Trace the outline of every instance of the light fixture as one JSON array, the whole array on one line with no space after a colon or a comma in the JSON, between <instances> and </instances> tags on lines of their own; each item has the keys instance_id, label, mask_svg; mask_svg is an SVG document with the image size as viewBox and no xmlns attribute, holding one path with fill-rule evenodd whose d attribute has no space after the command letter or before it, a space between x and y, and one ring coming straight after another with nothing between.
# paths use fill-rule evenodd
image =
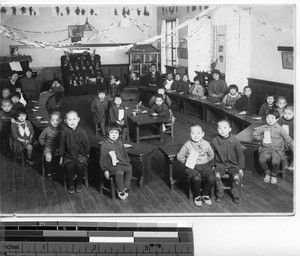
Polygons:
<instances>
[{"instance_id":1,"label":"light fixture","mask_svg":"<svg viewBox=\"0 0 300 256\"><path fill-rule=\"evenodd\" d=\"M118 24L118 27L123 28L131 28L131 23L130 19L126 17L122 17Z\"/></svg>"},{"instance_id":2,"label":"light fixture","mask_svg":"<svg viewBox=\"0 0 300 256\"><path fill-rule=\"evenodd\" d=\"M92 31L92 26L89 24L88 19L87 17L85 23L83 26L83 30L86 31Z\"/></svg>"}]
</instances>

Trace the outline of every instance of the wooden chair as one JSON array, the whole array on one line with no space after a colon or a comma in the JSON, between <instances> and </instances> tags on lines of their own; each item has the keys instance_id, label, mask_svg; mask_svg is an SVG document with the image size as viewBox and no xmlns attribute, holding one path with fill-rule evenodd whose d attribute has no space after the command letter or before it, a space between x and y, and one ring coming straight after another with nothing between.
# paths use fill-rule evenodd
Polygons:
<instances>
[{"instance_id":1,"label":"wooden chair","mask_svg":"<svg viewBox=\"0 0 300 256\"><path fill-rule=\"evenodd\" d=\"M116 188L114 183L114 179L111 175L108 181L105 177L102 177L101 186L101 193L104 193L104 191L108 192L112 200L115 200L116 196ZM105 184L106 183L108 184Z\"/></svg>"},{"instance_id":2,"label":"wooden chair","mask_svg":"<svg viewBox=\"0 0 300 256\"><path fill-rule=\"evenodd\" d=\"M170 123L166 123L164 124L166 128L165 134L171 134L172 139L174 136L174 124L176 119L172 114L171 116L171 121Z\"/></svg>"},{"instance_id":3,"label":"wooden chair","mask_svg":"<svg viewBox=\"0 0 300 256\"><path fill-rule=\"evenodd\" d=\"M287 159L285 158L281 160L278 173L281 174L282 180L285 180L286 178L286 173ZM261 173L261 177L264 178L264 175L265 177L263 170Z\"/></svg>"}]
</instances>

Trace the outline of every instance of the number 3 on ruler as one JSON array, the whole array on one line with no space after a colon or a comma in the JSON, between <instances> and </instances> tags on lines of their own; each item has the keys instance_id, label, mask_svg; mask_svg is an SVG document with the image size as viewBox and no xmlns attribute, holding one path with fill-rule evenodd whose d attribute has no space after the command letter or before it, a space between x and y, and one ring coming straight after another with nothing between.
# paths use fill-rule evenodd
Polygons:
<instances>
[{"instance_id":1,"label":"number 3 on ruler","mask_svg":"<svg viewBox=\"0 0 300 256\"><path fill-rule=\"evenodd\" d=\"M149 246L147 244L144 249L145 252L149 251Z\"/></svg>"}]
</instances>

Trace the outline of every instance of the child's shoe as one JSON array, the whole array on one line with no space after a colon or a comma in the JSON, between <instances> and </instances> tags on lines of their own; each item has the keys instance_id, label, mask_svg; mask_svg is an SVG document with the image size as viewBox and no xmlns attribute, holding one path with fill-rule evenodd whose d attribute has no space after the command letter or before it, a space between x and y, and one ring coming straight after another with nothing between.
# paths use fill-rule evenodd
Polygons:
<instances>
[{"instance_id":1,"label":"child's shoe","mask_svg":"<svg viewBox=\"0 0 300 256\"><path fill-rule=\"evenodd\" d=\"M240 199L238 195L233 195L233 201L236 203L240 203Z\"/></svg>"},{"instance_id":2,"label":"child's shoe","mask_svg":"<svg viewBox=\"0 0 300 256\"><path fill-rule=\"evenodd\" d=\"M195 205L199 207L202 206L202 201L201 196L199 196L195 198L194 201Z\"/></svg>"},{"instance_id":3,"label":"child's shoe","mask_svg":"<svg viewBox=\"0 0 300 256\"><path fill-rule=\"evenodd\" d=\"M222 197L216 197L215 201L218 203L221 203L222 201Z\"/></svg>"},{"instance_id":4,"label":"child's shoe","mask_svg":"<svg viewBox=\"0 0 300 256\"><path fill-rule=\"evenodd\" d=\"M67 190L68 193L70 194L74 194L75 192L75 187L74 186L70 186Z\"/></svg>"},{"instance_id":5,"label":"child's shoe","mask_svg":"<svg viewBox=\"0 0 300 256\"><path fill-rule=\"evenodd\" d=\"M271 184L276 184L277 182L277 177L271 177L271 181L270 179Z\"/></svg>"},{"instance_id":6,"label":"child's shoe","mask_svg":"<svg viewBox=\"0 0 300 256\"><path fill-rule=\"evenodd\" d=\"M77 185L76 190L77 193L81 193L83 190L83 185L81 184L79 185Z\"/></svg>"},{"instance_id":7,"label":"child's shoe","mask_svg":"<svg viewBox=\"0 0 300 256\"><path fill-rule=\"evenodd\" d=\"M125 191L121 192L117 191L118 192L118 196L121 200L125 200L127 197Z\"/></svg>"},{"instance_id":8,"label":"child's shoe","mask_svg":"<svg viewBox=\"0 0 300 256\"><path fill-rule=\"evenodd\" d=\"M203 202L207 205L212 205L212 202L209 196L202 196L202 198Z\"/></svg>"},{"instance_id":9,"label":"child's shoe","mask_svg":"<svg viewBox=\"0 0 300 256\"><path fill-rule=\"evenodd\" d=\"M129 189L125 189L125 191L126 199L129 195Z\"/></svg>"},{"instance_id":10,"label":"child's shoe","mask_svg":"<svg viewBox=\"0 0 300 256\"><path fill-rule=\"evenodd\" d=\"M46 178L49 180L53 180L53 176L50 172L49 174L47 174Z\"/></svg>"},{"instance_id":11,"label":"child's shoe","mask_svg":"<svg viewBox=\"0 0 300 256\"><path fill-rule=\"evenodd\" d=\"M271 178L271 176L267 174L266 176L265 174L264 181L265 183L269 183Z\"/></svg>"}]
</instances>

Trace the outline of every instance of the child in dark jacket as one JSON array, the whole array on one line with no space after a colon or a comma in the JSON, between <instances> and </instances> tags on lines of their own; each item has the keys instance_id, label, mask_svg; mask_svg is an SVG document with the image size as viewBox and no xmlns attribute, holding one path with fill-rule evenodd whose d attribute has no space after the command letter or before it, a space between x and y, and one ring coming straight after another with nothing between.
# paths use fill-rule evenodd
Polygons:
<instances>
[{"instance_id":1,"label":"child in dark jacket","mask_svg":"<svg viewBox=\"0 0 300 256\"><path fill-rule=\"evenodd\" d=\"M240 114L245 114L247 113L256 114L256 101L253 95L252 96L252 91L251 87L247 86L245 87L244 88L244 95L243 95L236 101L235 108L241 111Z\"/></svg>"},{"instance_id":2,"label":"child in dark jacket","mask_svg":"<svg viewBox=\"0 0 300 256\"><path fill-rule=\"evenodd\" d=\"M101 142L100 166L107 180L112 175L115 179L118 195L121 200L125 200L129 196L129 192L130 182L132 175L132 167L127 153L123 143L119 138L120 133L122 130L120 126L116 123L110 123L106 128L108 138Z\"/></svg>"},{"instance_id":3,"label":"child in dark jacket","mask_svg":"<svg viewBox=\"0 0 300 256\"><path fill-rule=\"evenodd\" d=\"M264 117L266 117L267 113L269 110L270 109L274 109L275 107L275 95L272 93L267 93L265 98L266 102L263 103L260 108L259 111L258 115Z\"/></svg>"},{"instance_id":4,"label":"child in dark jacket","mask_svg":"<svg viewBox=\"0 0 300 256\"><path fill-rule=\"evenodd\" d=\"M108 101L105 97L106 95L104 90L102 90L97 92L98 96L98 97L94 99L91 105L91 110L93 114L95 124L100 124L101 130L104 137L106 136L105 128L107 119L108 105Z\"/></svg>"},{"instance_id":5,"label":"child in dark jacket","mask_svg":"<svg viewBox=\"0 0 300 256\"><path fill-rule=\"evenodd\" d=\"M163 96L160 94L156 94L155 97L155 102L150 109L149 112L150 115L160 117L167 117L169 114L170 116L169 109L165 103L164 104Z\"/></svg>"},{"instance_id":6,"label":"child in dark jacket","mask_svg":"<svg viewBox=\"0 0 300 256\"><path fill-rule=\"evenodd\" d=\"M157 90L157 94L161 94L163 98L164 102L168 107L169 109L171 105L171 101L168 95L165 94L165 88L163 87L159 87ZM156 95L155 95L153 96L152 96L150 100L148 106L149 104L150 109L155 103L155 101Z\"/></svg>"},{"instance_id":7,"label":"child in dark jacket","mask_svg":"<svg viewBox=\"0 0 300 256\"><path fill-rule=\"evenodd\" d=\"M284 113L284 109L287 104L287 100L286 97L282 96L278 96L276 99L275 104L276 105L275 109L279 112L280 116L281 117L282 117Z\"/></svg>"},{"instance_id":8,"label":"child in dark jacket","mask_svg":"<svg viewBox=\"0 0 300 256\"><path fill-rule=\"evenodd\" d=\"M182 76L182 80L179 81L179 84L177 90L178 93L187 93L189 89L190 85L190 83L189 78L187 74L185 74Z\"/></svg>"},{"instance_id":9,"label":"child in dark jacket","mask_svg":"<svg viewBox=\"0 0 300 256\"><path fill-rule=\"evenodd\" d=\"M245 165L245 159L241 143L231 133L231 128L230 124L228 120L223 119L218 122L218 131L219 135L212 140L212 147L214 151L215 155L215 170L217 190L217 195L216 202L221 202L224 195L223 186L221 178L222 174L229 173L233 178L233 182L231 191L233 196L234 202L239 203L240 199L239 200L238 189L241 184L241 178L243 175L243 169Z\"/></svg>"},{"instance_id":10,"label":"child in dark jacket","mask_svg":"<svg viewBox=\"0 0 300 256\"><path fill-rule=\"evenodd\" d=\"M24 104L20 102L21 94L18 92L14 92L12 95L11 99L13 104L12 109L14 111L15 111L19 108L22 108L26 106Z\"/></svg>"},{"instance_id":11,"label":"child in dark jacket","mask_svg":"<svg viewBox=\"0 0 300 256\"><path fill-rule=\"evenodd\" d=\"M181 76L178 72L176 75L175 73L175 78L171 86L171 90L173 91L177 91L179 84L179 83L181 79Z\"/></svg>"},{"instance_id":12,"label":"child in dark jacket","mask_svg":"<svg viewBox=\"0 0 300 256\"><path fill-rule=\"evenodd\" d=\"M82 192L83 188L82 184L84 175L84 171L88 164L90 148L89 140L86 132L82 127L78 126L80 119L76 111L70 111L66 113L64 122L65 122L67 126L63 127L60 138L59 153L60 159L60 163L65 169L65 176L67 188L68 193L73 194L75 193L75 185L73 179L76 171L77 177L77 181L76 192L78 193Z\"/></svg>"}]
</instances>

